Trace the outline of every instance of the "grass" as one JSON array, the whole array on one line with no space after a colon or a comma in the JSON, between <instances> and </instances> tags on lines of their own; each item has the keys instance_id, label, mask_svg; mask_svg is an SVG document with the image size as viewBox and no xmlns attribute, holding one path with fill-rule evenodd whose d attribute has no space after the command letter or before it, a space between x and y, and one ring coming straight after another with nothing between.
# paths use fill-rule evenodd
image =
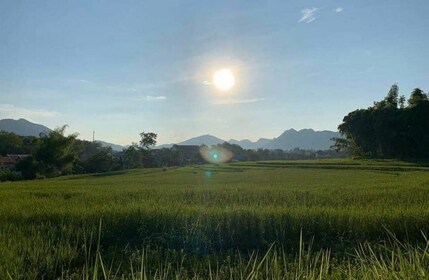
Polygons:
<instances>
[{"instance_id":1,"label":"grass","mask_svg":"<svg viewBox=\"0 0 429 280\"><path fill-rule=\"evenodd\" d=\"M314 161L281 161L206 165L169 169L147 169L105 174L62 177L54 179L0 184L0 279L265 279L428 279L429 266L426 234L429 230L429 169L424 164L389 161L318 160Z\"/></svg>"}]
</instances>

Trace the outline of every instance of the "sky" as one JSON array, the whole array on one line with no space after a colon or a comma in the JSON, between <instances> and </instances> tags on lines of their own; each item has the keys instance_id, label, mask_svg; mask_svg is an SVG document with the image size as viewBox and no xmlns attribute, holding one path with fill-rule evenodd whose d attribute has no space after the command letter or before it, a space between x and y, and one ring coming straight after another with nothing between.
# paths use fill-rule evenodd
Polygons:
<instances>
[{"instance_id":1,"label":"sky","mask_svg":"<svg viewBox=\"0 0 429 280\"><path fill-rule=\"evenodd\" d=\"M211 134L224 139L252 139L277 137L286 129L336 130L345 115L353 110L368 107L385 96L392 84L397 83L401 94L408 96L413 88L419 87L427 92L429 88L429 0L359 0L233 1L109 1L105 0L31 1L0 0L0 118L22 118L54 128L68 123L68 133L78 132L81 139L92 139L93 130L97 139L124 145L139 141L139 132L154 132L158 134L158 144L176 143L195 136ZM234 72L236 84L230 91L222 92L210 83L214 72L226 68Z\"/></svg>"}]
</instances>

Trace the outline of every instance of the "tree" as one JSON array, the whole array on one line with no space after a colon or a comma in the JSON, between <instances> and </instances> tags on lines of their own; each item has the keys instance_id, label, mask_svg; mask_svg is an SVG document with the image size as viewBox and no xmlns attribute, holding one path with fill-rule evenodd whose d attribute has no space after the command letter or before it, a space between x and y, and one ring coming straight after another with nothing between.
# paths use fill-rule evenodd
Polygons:
<instances>
[{"instance_id":1,"label":"tree","mask_svg":"<svg viewBox=\"0 0 429 280\"><path fill-rule=\"evenodd\" d=\"M421 89L417 88L416 88L412 91L409 101L408 99L408 103L409 107L413 107L423 102L428 101L428 97Z\"/></svg>"},{"instance_id":2,"label":"tree","mask_svg":"<svg viewBox=\"0 0 429 280\"><path fill-rule=\"evenodd\" d=\"M399 88L397 84L393 84L395 85L392 85L385 99L387 106L395 108L399 107L398 106Z\"/></svg>"},{"instance_id":3,"label":"tree","mask_svg":"<svg viewBox=\"0 0 429 280\"><path fill-rule=\"evenodd\" d=\"M93 173L107 172L116 169L115 159L113 155L113 152L111 147L102 147L98 152L87 159L83 162L84 169L86 172Z\"/></svg>"},{"instance_id":4,"label":"tree","mask_svg":"<svg viewBox=\"0 0 429 280\"><path fill-rule=\"evenodd\" d=\"M74 146L77 136L77 134L73 134L66 136L64 135L67 124L54 130L48 134L41 137L39 146L35 152L34 159L39 164L39 172L49 177L60 175L69 174L72 172L73 163L77 157L77 152Z\"/></svg>"},{"instance_id":5,"label":"tree","mask_svg":"<svg viewBox=\"0 0 429 280\"><path fill-rule=\"evenodd\" d=\"M140 143L140 147L144 149L145 150L149 150L156 145L157 141L156 142L157 134L150 132L147 133L143 132L139 134L141 138Z\"/></svg>"},{"instance_id":6,"label":"tree","mask_svg":"<svg viewBox=\"0 0 429 280\"><path fill-rule=\"evenodd\" d=\"M150 132L144 133L146 132L141 132L143 133L140 133L141 140L140 141L140 151L142 162L143 167L152 167L156 166L156 161L153 156L153 154L151 150L156 144L156 142L157 134Z\"/></svg>"},{"instance_id":7,"label":"tree","mask_svg":"<svg viewBox=\"0 0 429 280\"><path fill-rule=\"evenodd\" d=\"M395 85L392 85L387 95L383 100L378 102L374 102L374 108L378 109L385 108L397 108L399 103L399 88L397 84L393 84Z\"/></svg>"},{"instance_id":8,"label":"tree","mask_svg":"<svg viewBox=\"0 0 429 280\"><path fill-rule=\"evenodd\" d=\"M123 154L122 159L123 168L128 169L138 168L142 167L142 157L141 153L140 148L136 143L131 143L133 144L123 150Z\"/></svg>"},{"instance_id":9,"label":"tree","mask_svg":"<svg viewBox=\"0 0 429 280\"><path fill-rule=\"evenodd\" d=\"M367 109L361 109L351 112L343 118L343 121L338 128L342 135L345 137L346 141L337 141L337 148L341 148L341 144L347 144L353 155L378 158L429 158L429 101L427 96L421 89L414 89L408 101L408 107L404 106L405 97L398 98L398 89L397 85L393 85L388 94L382 101L374 103L374 106Z\"/></svg>"},{"instance_id":10,"label":"tree","mask_svg":"<svg viewBox=\"0 0 429 280\"><path fill-rule=\"evenodd\" d=\"M330 140L334 141L334 143L330 148L336 151L336 152L345 151L349 151L351 144L349 140L342 138L333 138Z\"/></svg>"},{"instance_id":11,"label":"tree","mask_svg":"<svg viewBox=\"0 0 429 280\"><path fill-rule=\"evenodd\" d=\"M16 154L23 153L23 141L21 137L13 133L6 132L2 131L0 131L0 155L6 156L4 155L9 154Z\"/></svg>"},{"instance_id":12,"label":"tree","mask_svg":"<svg viewBox=\"0 0 429 280\"><path fill-rule=\"evenodd\" d=\"M399 108L401 109L405 108L405 103L406 99L404 95L401 95L399 98Z\"/></svg>"}]
</instances>

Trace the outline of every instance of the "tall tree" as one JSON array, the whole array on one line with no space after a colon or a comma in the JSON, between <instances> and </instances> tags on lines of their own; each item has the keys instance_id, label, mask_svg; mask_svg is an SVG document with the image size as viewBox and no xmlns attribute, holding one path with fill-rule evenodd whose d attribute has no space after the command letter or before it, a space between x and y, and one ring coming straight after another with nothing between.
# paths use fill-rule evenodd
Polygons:
<instances>
[{"instance_id":1,"label":"tall tree","mask_svg":"<svg viewBox=\"0 0 429 280\"><path fill-rule=\"evenodd\" d=\"M143 149L148 150L149 150L156 145L157 141L156 142L157 134L150 132L147 133L143 132L141 133L140 134L141 139L140 141L140 145Z\"/></svg>"},{"instance_id":2,"label":"tall tree","mask_svg":"<svg viewBox=\"0 0 429 280\"><path fill-rule=\"evenodd\" d=\"M398 101L399 95L399 88L397 84L393 84L395 85L392 85L385 99L388 106L391 107L396 108L398 107L399 99Z\"/></svg>"},{"instance_id":3,"label":"tall tree","mask_svg":"<svg viewBox=\"0 0 429 280\"><path fill-rule=\"evenodd\" d=\"M414 89L408 102L408 106L404 107L404 98L398 99L398 89L397 85L393 85L385 98L379 102L375 102L372 108L355 110L344 117L343 121L338 128L347 141L338 144L347 144L353 154L358 156L384 158L429 158L429 103L427 95L420 89Z\"/></svg>"},{"instance_id":4,"label":"tall tree","mask_svg":"<svg viewBox=\"0 0 429 280\"><path fill-rule=\"evenodd\" d=\"M413 107L420 103L427 101L428 101L428 97L421 89L417 88L415 88L412 92L408 102L409 107Z\"/></svg>"},{"instance_id":5,"label":"tall tree","mask_svg":"<svg viewBox=\"0 0 429 280\"><path fill-rule=\"evenodd\" d=\"M38 162L41 169L39 171L49 177L58 175L69 174L71 173L74 160L77 158L77 151L73 148L78 134L73 134L66 136L64 135L67 125L61 127L54 130L48 134L41 137L39 146L34 155L34 159Z\"/></svg>"}]
</instances>

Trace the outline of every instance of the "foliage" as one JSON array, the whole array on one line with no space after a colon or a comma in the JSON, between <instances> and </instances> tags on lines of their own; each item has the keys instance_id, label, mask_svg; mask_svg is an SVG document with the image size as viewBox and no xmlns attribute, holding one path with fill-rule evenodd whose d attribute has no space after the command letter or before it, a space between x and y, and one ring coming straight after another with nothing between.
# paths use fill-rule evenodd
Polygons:
<instances>
[{"instance_id":1,"label":"foliage","mask_svg":"<svg viewBox=\"0 0 429 280\"><path fill-rule=\"evenodd\" d=\"M86 172L93 173L97 173L106 172L119 169L118 168L118 163L116 162L111 148L101 148L99 152L85 160L83 163L84 169Z\"/></svg>"},{"instance_id":2,"label":"foliage","mask_svg":"<svg viewBox=\"0 0 429 280\"><path fill-rule=\"evenodd\" d=\"M341 133L345 136L346 140L338 140L334 146L344 148L347 144L347 149L355 156L378 158L398 158L407 159L420 158L429 159L429 101L427 96L421 89L414 89L406 107L402 105L404 98L402 97L398 98L398 89L397 85L393 85L385 99L374 103L374 106L367 109L360 109L352 112L345 116L342 123L338 128Z\"/></svg>"},{"instance_id":3,"label":"foliage","mask_svg":"<svg viewBox=\"0 0 429 280\"><path fill-rule=\"evenodd\" d=\"M141 140L140 141L140 147L145 150L149 150L150 149L156 145L156 142L157 134L150 132L144 133L146 132L141 132L143 133L140 133Z\"/></svg>"},{"instance_id":4,"label":"foliage","mask_svg":"<svg viewBox=\"0 0 429 280\"><path fill-rule=\"evenodd\" d=\"M133 143L133 144L123 150L122 160L123 162L123 168L126 169L141 168L142 166L142 155L139 147L137 144Z\"/></svg>"},{"instance_id":5,"label":"foliage","mask_svg":"<svg viewBox=\"0 0 429 280\"><path fill-rule=\"evenodd\" d=\"M34 157L28 157L24 159L17 162L16 166L16 170L20 172L22 176L23 179L25 179L29 180L37 178L38 174L40 171L39 163L32 158Z\"/></svg>"},{"instance_id":6,"label":"foliage","mask_svg":"<svg viewBox=\"0 0 429 280\"><path fill-rule=\"evenodd\" d=\"M0 182L7 181L16 181L22 179L22 175L18 172L4 168L0 167Z\"/></svg>"},{"instance_id":7,"label":"foliage","mask_svg":"<svg viewBox=\"0 0 429 280\"><path fill-rule=\"evenodd\" d=\"M4 143L5 154L25 152L33 156L17 162L16 169L22 174L22 178L29 179L52 177L68 174L101 173L124 169L179 166L205 163L198 149L192 149L184 154L180 146L174 146L170 148L152 149L156 142L156 134L142 132L140 144L134 143L120 152L116 152L107 147L103 147L100 143L76 139L76 133L65 137L64 133L66 125L48 134L41 135L40 138L34 137L24 137L5 133L0 135L0 143ZM326 151L305 150L297 148L289 151L261 149L255 150L247 150L237 145L226 142L216 145L233 153L232 161L246 161L296 159L334 158L347 156L347 151L324 150Z\"/></svg>"},{"instance_id":8,"label":"foliage","mask_svg":"<svg viewBox=\"0 0 429 280\"><path fill-rule=\"evenodd\" d=\"M23 143L22 138L12 133L4 132L5 131L0 131L0 155L4 156L9 153L9 154L14 153L19 154L17 153L22 153L23 148L22 150Z\"/></svg>"},{"instance_id":9,"label":"foliage","mask_svg":"<svg viewBox=\"0 0 429 280\"><path fill-rule=\"evenodd\" d=\"M103 147L100 143L96 142L82 141L77 140L75 143L75 150L80 151L77 158L74 163L73 172L74 174L83 173L99 173L112 171L121 169L121 162L110 147Z\"/></svg>"},{"instance_id":10,"label":"foliage","mask_svg":"<svg viewBox=\"0 0 429 280\"><path fill-rule=\"evenodd\" d=\"M19 136L13 133L5 132L0 130L0 155L4 156L8 154L29 154L33 152L36 148L38 144L38 138L30 136Z\"/></svg>"},{"instance_id":11,"label":"foliage","mask_svg":"<svg viewBox=\"0 0 429 280\"><path fill-rule=\"evenodd\" d=\"M74 144L78 134L74 134L67 136L63 135L67 127L66 125L51 131L48 135L43 135L40 139L40 144L34 155L34 159L38 165L39 173L46 175L48 177L52 177L72 173L73 162L74 162L77 156L77 152L74 148Z\"/></svg>"}]
</instances>

